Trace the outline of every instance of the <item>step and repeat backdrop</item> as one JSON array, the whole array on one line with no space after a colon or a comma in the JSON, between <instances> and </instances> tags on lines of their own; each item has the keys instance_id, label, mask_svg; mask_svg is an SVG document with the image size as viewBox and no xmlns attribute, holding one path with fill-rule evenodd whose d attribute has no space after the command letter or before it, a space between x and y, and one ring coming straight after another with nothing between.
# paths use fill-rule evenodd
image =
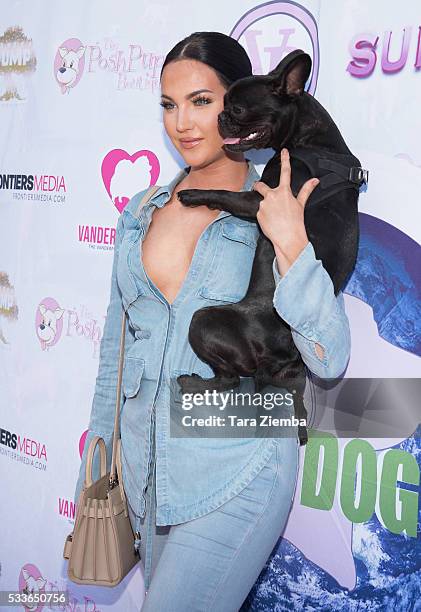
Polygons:
<instances>
[{"instance_id":1,"label":"step and repeat backdrop","mask_svg":"<svg viewBox=\"0 0 421 612\"><path fill-rule=\"evenodd\" d=\"M370 172L368 185L359 192L360 244L357 265L344 290L345 304L351 327L352 352L346 375L349 384L357 377L371 379L368 402L380 381L421 378L421 206L421 159L419 101L421 94L421 14L416 0L396 4L379 0L253 2L241 0L196 4L188 0L149 2L138 0L44 1L2 0L0 15L0 472L3 492L0 504L0 590L69 591L69 610L140 610L144 595L143 576L140 564L114 589L79 586L67 580L67 563L62 556L65 537L73 528L75 512L73 496L89 418L106 310L117 219L131 196L152 184L166 184L183 165L165 134L159 102L159 72L166 54L174 44L193 31L216 30L235 37L249 53L254 74L267 74L291 49L302 48L312 56L313 65L307 88L326 108L340 128L349 147ZM417 418L413 417L386 437L340 438L327 431L322 443L316 436L300 452L300 467L295 498L287 526L242 609L247 610L416 610L421 598L420 485L421 448ZM384 397L385 407L399 415L405 402L393 386ZM260 172L273 151L249 154Z\"/></svg>"}]
</instances>

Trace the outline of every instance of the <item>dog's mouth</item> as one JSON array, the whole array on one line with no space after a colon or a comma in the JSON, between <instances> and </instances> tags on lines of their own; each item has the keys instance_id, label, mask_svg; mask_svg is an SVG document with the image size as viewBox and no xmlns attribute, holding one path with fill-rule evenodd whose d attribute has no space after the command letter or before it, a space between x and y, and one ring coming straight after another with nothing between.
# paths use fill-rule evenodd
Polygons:
<instances>
[{"instance_id":1,"label":"dog's mouth","mask_svg":"<svg viewBox=\"0 0 421 612\"><path fill-rule=\"evenodd\" d=\"M246 136L240 137L228 137L223 140L224 145L235 146L235 148L241 148L242 145L248 145L253 146L261 141L265 137L266 133L266 129L260 129L254 131L250 133Z\"/></svg>"}]
</instances>

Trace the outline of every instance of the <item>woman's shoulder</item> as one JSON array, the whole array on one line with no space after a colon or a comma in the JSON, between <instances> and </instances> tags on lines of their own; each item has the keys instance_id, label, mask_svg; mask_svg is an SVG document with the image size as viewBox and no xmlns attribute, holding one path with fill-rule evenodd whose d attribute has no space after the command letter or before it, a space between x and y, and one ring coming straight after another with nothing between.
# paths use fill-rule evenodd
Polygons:
<instances>
[{"instance_id":1,"label":"woman's shoulder","mask_svg":"<svg viewBox=\"0 0 421 612\"><path fill-rule=\"evenodd\" d=\"M138 217L140 212L139 207L141 201L144 196L150 188L148 187L138 192L133 196L130 199L127 203L122 212L130 213L132 216Z\"/></svg>"},{"instance_id":2,"label":"woman's shoulder","mask_svg":"<svg viewBox=\"0 0 421 612\"><path fill-rule=\"evenodd\" d=\"M155 190L153 192L150 186L138 192L129 199L121 213L118 220L118 226L121 232L128 228L131 229L139 226L142 210L149 200L142 202L145 195L151 189L150 197L156 194L161 187L157 185Z\"/></svg>"}]
</instances>

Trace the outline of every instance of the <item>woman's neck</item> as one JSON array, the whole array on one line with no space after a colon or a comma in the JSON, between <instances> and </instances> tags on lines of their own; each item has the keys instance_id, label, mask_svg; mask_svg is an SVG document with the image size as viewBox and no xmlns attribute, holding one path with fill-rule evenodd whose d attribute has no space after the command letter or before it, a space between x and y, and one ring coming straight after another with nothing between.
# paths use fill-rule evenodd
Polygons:
<instances>
[{"instance_id":1,"label":"woman's neck","mask_svg":"<svg viewBox=\"0 0 421 612\"><path fill-rule=\"evenodd\" d=\"M248 164L246 158L238 159L232 159L225 157L226 158L218 159L204 167L195 167L191 166L187 176L183 179L183 189L223 189L233 191L240 191L245 182L248 172Z\"/></svg>"}]
</instances>

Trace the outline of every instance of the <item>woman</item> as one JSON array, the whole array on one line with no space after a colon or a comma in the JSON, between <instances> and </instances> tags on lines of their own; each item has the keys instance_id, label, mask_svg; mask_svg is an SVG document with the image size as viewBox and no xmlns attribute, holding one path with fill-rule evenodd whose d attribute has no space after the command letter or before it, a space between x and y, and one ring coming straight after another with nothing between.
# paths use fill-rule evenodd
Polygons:
<instances>
[{"instance_id":1,"label":"woman","mask_svg":"<svg viewBox=\"0 0 421 612\"><path fill-rule=\"evenodd\" d=\"M298 443L296 434L281 438L238 438L176 437L170 435L172 383L179 374L194 372L204 377L212 377L212 369L195 355L187 340L192 314L201 307L239 301L247 291L258 234L256 224L204 207L186 208L177 200L177 191L186 188L244 190L256 189L263 195L257 223L274 244L274 307L286 321L294 320L293 338L309 369L319 377L337 377L343 372L349 357L350 335L342 295L335 297L331 280L316 256L304 229L304 204L315 185L309 180L295 199L289 189L288 153L285 154L280 188L272 189L261 183L253 164L240 153L226 152L216 124L226 90L233 81L252 74L250 61L242 46L231 37L215 32L196 32L177 44L166 57L160 75L165 132L187 164L168 185L161 187L137 213L144 190L132 198L118 219L109 306L101 344L99 368L89 427L75 497L77 501L84 476L87 449L93 435L101 435L107 444L110 463L122 303L128 314L123 384L125 400L121 413L123 480L136 542L144 566L146 597L142 610L238 610L259 575L284 528L293 499L298 467ZM310 280L312 289L306 300L300 299ZM306 324L312 322L313 335L308 338Z\"/></svg>"}]
</instances>

